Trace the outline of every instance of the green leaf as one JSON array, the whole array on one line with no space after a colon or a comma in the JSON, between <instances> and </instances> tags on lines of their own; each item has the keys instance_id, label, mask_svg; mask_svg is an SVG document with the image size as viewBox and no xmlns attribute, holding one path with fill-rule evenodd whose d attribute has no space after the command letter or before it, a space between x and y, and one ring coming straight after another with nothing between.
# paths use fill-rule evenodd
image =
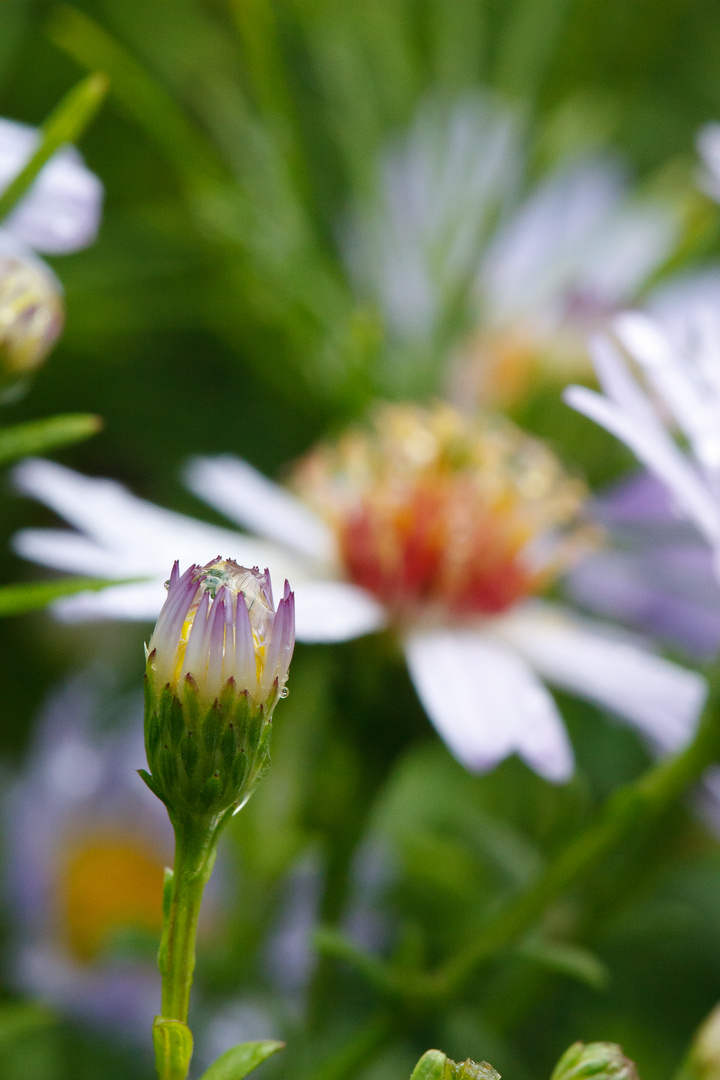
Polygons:
<instances>
[{"instance_id":1,"label":"green leaf","mask_svg":"<svg viewBox=\"0 0 720 1080\"><path fill-rule=\"evenodd\" d=\"M153 1023L153 1039L158 1077L162 1080L186 1080L193 1049L193 1036L187 1025L176 1019L156 1016Z\"/></svg>"},{"instance_id":2,"label":"green leaf","mask_svg":"<svg viewBox=\"0 0 720 1080\"><path fill-rule=\"evenodd\" d=\"M0 466L20 458L77 442L97 433L102 427L103 422L100 417L92 414L67 414L0 428Z\"/></svg>"},{"instance_id":3,"label":"green leaf","mask_svg":"<svg viewBox=\"0 0 720 1080\"><path fill-rule=\"evenodd\" d=\"M224 1053L201 1075L200 1080L241 1080L270 1056L284 1048L284 1043L276 1041L257 1041L237 1045Z\"/></svg>"},{"instance_id":4,"label":"green leaf","mask_svg":"<svg viewBox=\"0 0 720 1080\"><path fill-rule=\"evenodd\" d=\"M68 143L77 141L100 107L108 88L108 80L104 74L97 72L86 78L65 96L41 127L41 140L33 155L0 196L0 221L6 216L25 193L45 164L59 148Z\"/></svg>"},{"instance_id":5,"label":"green leaf","mask_svg":"<svg viewBox=\"0 0 720 1080\"><path fill-rule=\"evenodd\" d=\"M604 989L611 979L607 967L589 950L563 942L555 942L533 938L525 942L518 951L522 957L549 971L570 976L596 990Z\"/></svg>"},{"instance_id":6,"label":"green leaf","mask_svg":"<svg viewBox=\"0 0 720 1080\"><path fill-rule=\"evenodd\" d=\"M91 68L101 66L110 76L113 97L118 100L181 172L189 178L198 173L224 179L225 173L213 149L163 87L103 28L86 15L70 6L62 4L53 12L48 25L48 34L52 41L82 65Z\"/></svg>"},{"instance_id":7,"label":"green leaf","mask_svg":"<svg viewBox=\"0 0 720 1080\"><path fill-rule=\"evenodd\" d=\"M0 1054L2 1054L17 1042L28 1036L33 1036L39 1031L51 1026L55 1023L55 1017L47 1008L33 1003L4 1003L0 1009Z\"/></svg>"},{"instance_id":8,"label":"green leaf","mask_svg":"<svg viewBox=\"0 0 720 1080\"><path fill-rule=\"evenodd\" d=\"M84 591L98 591L114 584L129 584L129 580L122 579L114 581L92 578L65 578L51 581L13 584L0 587L0 617L20 614L41 609L58 598Z\"/></svg>"}]
</instances>

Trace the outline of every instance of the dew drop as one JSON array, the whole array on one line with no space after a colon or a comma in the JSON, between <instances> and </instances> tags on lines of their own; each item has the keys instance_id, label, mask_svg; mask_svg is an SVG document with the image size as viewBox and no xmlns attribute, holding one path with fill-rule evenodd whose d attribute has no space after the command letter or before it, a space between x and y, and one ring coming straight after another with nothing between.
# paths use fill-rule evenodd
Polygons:
<instances>
[{"instance_id":1,"label":"dew drop","mask_svg":"<svg viewBox=\"0 0 720 1080\"><path fill-rule=\"evenodd\" d=\"M289 694L289 690L287 687L283 687L279 692L279 697L282 698L287 698Z\"/></svg>"}]
</instances>

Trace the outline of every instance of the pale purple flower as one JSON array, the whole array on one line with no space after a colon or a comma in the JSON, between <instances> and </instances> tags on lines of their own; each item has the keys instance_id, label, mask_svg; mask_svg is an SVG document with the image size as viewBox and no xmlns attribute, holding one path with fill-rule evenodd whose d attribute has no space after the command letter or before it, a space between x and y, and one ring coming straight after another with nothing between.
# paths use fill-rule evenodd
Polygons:
<instances>
[{"instance_id":1,"label":"pale purple flower","mask_svg":"<svg viewBox=\"0 0 720 1080\"><path fill-rule=\"evenodd\" d=\"M688 311L683 326L686 333L679 338L654 318L633 312L622 315L613 323L615 338L599 337L590 346L595 368L603 393L577 386L567 388L565 401L610 431L633 451L641 463L666 486L676 513L693 523L713 554L716 574L720 572L720 319L713 308L699 306ZM677 444L676 433L685 438L687 450Z\"/></svg>"},{"instance_id":2,"label":"pale purple flower","mask_svg":"<svg viewBox=\"0 0 720 1080\"><path fill-rule=\"evenodd\" d=\"M181 575L176 560L167 584L168 594L147 647L148 661L160 686L169 685L176 693L186 678L192 679L202 700L209 706L217 698L228 681L233 680L238 693L246 692L252 704L260 705L272 695L283 695L295 639L294 596L286 579L282 598L275 610L269 572L241 567L236 562L217 558L204 566L192 565Z\"/></svg>"},{"instance_id":3,"label":"pale purple flower","mask_svg":"<svg viewBox=\"0 0 720 1080\"><path fill-rule=\"evenodd\" d=\"M73 253L94 243L99 225L103 194L101 182L84 164L82 157L75 148L68 146L56 152L43 168L25 195L2 224L0 231L0 244L8 235L18 245L39 253L53 255ZM0 118L0 189L6 187L21 170L33 154L40 140L40 132L24 124Z\"/></svg>"},{"instance_id":4,"label":"pale purple flower","mask_svg":"<svg viewBox=\"0 0 720 1080\"><path fill-rule=\"evenodd\" d=\"M714 575L712 553L689 523L677 517L667 489L651 473L641 473L618 484L593 501L589 511L607 533L607 542L570 569L565 582L566 590L577 603L596 613L634 626L683 649L688 655L706 661L715 657L720 649L720 584Z\"/></svg>"},{"instance_id":5,"label":"pale purple flower","mask_svg":"<svg viewBox=\"0 0 720 1080\"><path fill-rule=\"evenodd\" d=\"M37 253L56 255L69 254L88 246L95 240L100 219L103 191L99 179L86 168L78 151L69 146L60 150L48 161L26 193L0 226L0 351L3 357L3 382L13 388L17 379L38 366L54 345L62 330L64 316L61 284L53 272ZM12 181L32 155L40 140L40 132L23 124L0 118L0 191Z\"/></svg>"},{"instance_id":6,"label":"pale purple flower","mask_svg":"<svg viewBox=\"0 0 720 1080\"><path fill-rule=\"evenodd\" d=\"M668 201L638 194L630 186L625 168L611 155L586 154L560 160L535 182L528 179L529 142L514 109L489 93L477 93L448 104L428 101L418 110L408 130L383 149L368 194L351 210L344 240L345 258L358 295L372 302L381 314L391 343L407 346L415 363L417 346L429 348L460 310L459 330L465 343L458 354L452 394L464 401L469 387L484 403L509 390L518 361L556 375L586 367L584 337L612 312L634 300L676 247L680 232L679 208ZM392 383L403 354L391 349L383 375Z\"/></svg>"},{"instance_id":7,"label":"pale purple flower","mask_svg":"<svg viewBox=\"0 0 720 1080\"><path fill-rule=\"evenodd\" d=\"M7 853L6 895L12 927L11 976L16 986L63 1012L113 1030L122 1038L142 1038L159 1001L160 983L151 943L144 960L113 947L113 934L142 927L152 937L159 932L163 866L172 856L172 832L163 807L140 781L135 769L143 762L142 695L119 698L109 673L94 669L75 676L51 692L36 729L27 764L6 795L3 818ZM98 873L130 875L131 886L124 889L125 901L110 901L108 893L81 887L95 865Z\"/></svg>"},{"instance_id":8,"label":"pale purple flower","mask_svg":"<svg viewBox=\"0 0 720 1080\"><path fill-rule=\"evenodd\" d=\"M63 599L54 608L63 619L114 618L155 619L162 603L165 568L175 555L214 559L218 550L230 550L246 564L268 565L273 575L292 579L297 605L297 639L304 642L342 641L389 627L396 633L422 704L451 751L469 770L487 770L516 752L537 772L555 782L566 780L573 770L573 754L558 707L545 685L546 681L598 703L637 727L658 748L675 751L691 738L707 690L703 678L653 654L644 642L599 623L580 619L568 608L525 595L497 614L458 616L431 607L397 621L393 606L347 578L334 529L308 506L234 457L193 459L187 471L188 483L202 498L257 535L227 531L150 505L111 481L88 478L46 461L27 461L14 471L19 489L47 503L81 531L25 530L14 538L17 552L44 565L101 577L141 577L147 580ZM537 535L532 557L542 557L553 537ZM412 442L412 453L427 453L427 439Z\"/></svg>"}]
</instances>

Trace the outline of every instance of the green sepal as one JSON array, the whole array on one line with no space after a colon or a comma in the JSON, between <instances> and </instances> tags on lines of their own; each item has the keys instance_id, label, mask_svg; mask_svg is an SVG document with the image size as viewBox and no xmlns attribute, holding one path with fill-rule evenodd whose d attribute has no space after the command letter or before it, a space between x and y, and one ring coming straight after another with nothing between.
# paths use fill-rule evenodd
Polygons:
<instances>
[{"instance_id":1,"label":"green sepal","mask_svg":"<svg viewBox=\"0 0 720 1080\"><path fill-rule=\"evenodd\" d=\"M147 665L145 689L145 746L151 777L142 776L148 786L167 806L174 824L186 828L199 821L218 820L228 809L233 810L245 802L268 768L271 730L270 710L254 704L246 690L238 691L233 679L228 680L218 698L208 705L194 679L188 674L176 694L169 684L158 686L153 666L154 657L150 654Z\"/></svg>"},{"instance_id":2,"label":"green sepal","mask_svg":"<svg viewBox=\"0 0 720 1080\"><path fill-rule=\"evenodd\" d=\"M144 769L140 769L136 771L140 777L152 793L156 795L161 801L165 802L164 796L158 786L155 782L153 777Z\"/></svg>"},{"instance_id":3,"label":"green sepal","mask_svg":"<svg viewBox=\"0 0 720 1080\"><path fill-rule=\"evenodd\" d=\"M257 1041L237 1045L224 1053L201 1075L200 1080L241 1080L265 1060L275 1053L284 1048L285 1043L276 1041Z\"/></svg>"},{"instance_id":4,"label":"green sepal","mask_svg":"<svg viewBox=\"0 0 720 1080\"><path fill-rule=\"evenodd\" d=\"M186 1080L193 1049L193 1040L191 1030L181 1021L156 1015L153 1025L153 1039L157 1072L159 1080Z\"/></svg>"},{"instance_id":5,"label":"green sepal","mask_svg":"<svg viewBox=\"0 0 720 1080\"><path fill-rule=\"evenodd\" d=\"M430 1049L420 1058L411 1075L411 1080L443 1080L445 1063L447 1059L445 1054L438 1050Z\"/></svg>"}]
</instances>

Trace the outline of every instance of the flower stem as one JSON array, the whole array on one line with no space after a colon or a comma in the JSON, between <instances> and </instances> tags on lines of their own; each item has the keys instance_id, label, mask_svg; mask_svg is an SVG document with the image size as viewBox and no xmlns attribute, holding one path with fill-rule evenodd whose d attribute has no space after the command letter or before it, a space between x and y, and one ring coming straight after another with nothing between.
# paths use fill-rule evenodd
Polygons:
<instances>
[{"instance_id":1,"label":"flower stem","mask_svg":"<svg viewBox=\"0 0 720 1080\"><path fill-rule=\"evenodd\" d=\"M514 899L484 926L476 937L432 972L408 971L367 956L336 933L325 932L317 935L316 942L321 951L343 958L360 970L379 991L390 998L399 1000L412 1012L427 1010L459 993L485 963L511 945L528 930L561 893L590 871L636 830L645 826L670 806L720 755L720 673L718 669L711 680L711 693L693 741L680 753L653 766L638 779L617 790L602 809L597 819L567 844L533 885Z\"/></svg>"},{"instance_id":2,"label":"flower stem","mask_svg":"<svg viewBox=\"0 0 720 1080\"><path fill-rule=\"evenodd\" d=\"M460 990L484 962L507 946L532 925L535 920L562 891L595 866L634 830L655 817L673 802L720 754L720 689L715 685L694 739L681 753L652 767L637 780L619 789L606 805L598 820L570 842L533 886L518 897L486 927L470 945L442 965L428 980L435 996L447 997Z\"/></svg>"},{"instance_id":3,"label":"flower stem","mask_svg":"<svg viewBox=\"0 0 720 1080\"><path fill-rule=\"evenodd\" d=\"M174 868L170 888L169 902L164 913L164 923L158 959L162 980L162 1014L165 1018L187 1023L190 992L195 964L195 948L197 925L204 888L210 876L215 859L217 831L217 822L184 825L175 824L176 847Z\"/></svg>"}]
</instances>

